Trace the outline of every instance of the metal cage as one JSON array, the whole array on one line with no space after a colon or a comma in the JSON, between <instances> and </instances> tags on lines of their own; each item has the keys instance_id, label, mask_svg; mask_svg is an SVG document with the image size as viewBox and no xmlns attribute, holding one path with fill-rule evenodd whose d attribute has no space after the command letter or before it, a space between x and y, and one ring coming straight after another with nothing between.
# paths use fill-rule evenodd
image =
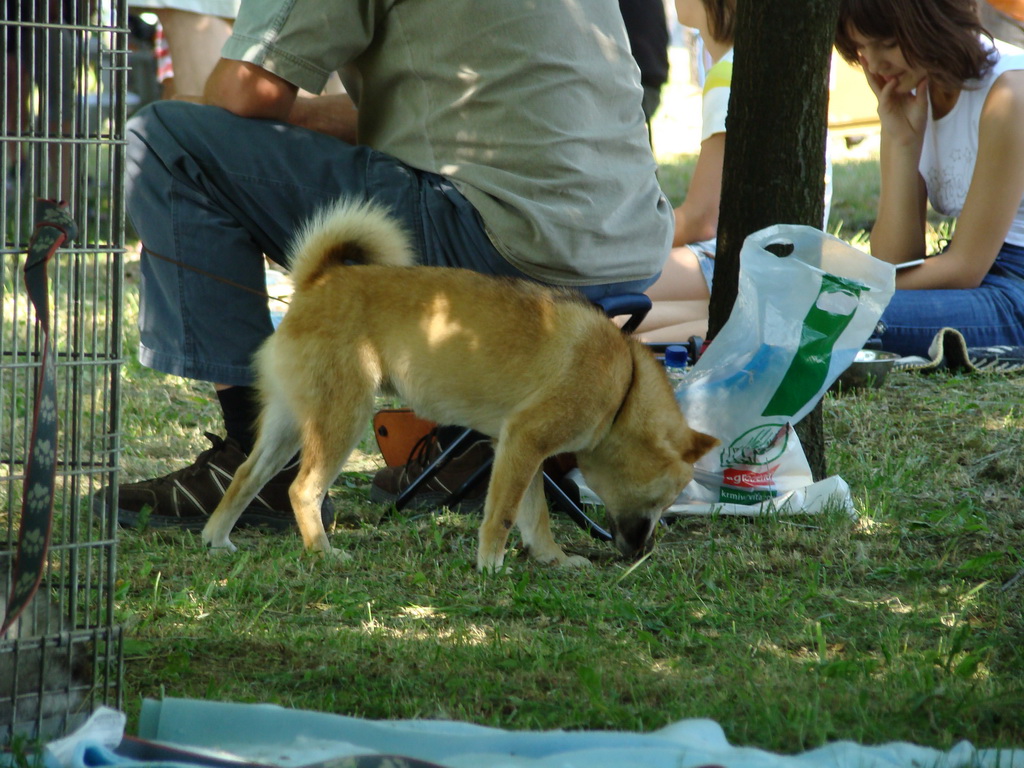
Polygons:
<instances>
[{"instance_id":1,"label":"metal cage","mask_svg":"<svg viewBox=\"0 0 1024 768\"><path fill-rule=\"evenodd\" d=\"M27 457L30 448L36 383L41 369L41 323L26 295L23 272L36 198L65 200L79 232L58 249L48 264L50 344L54 353L57 395L56 480L50 544L40 586L33 600L0 642L0 746L16 739L51 739L77 726L97 705L122 706L122 634L115 621L115 519L90 503L94 495L116 482L119 452L119 414L124 236L123 184L128 56L127 8L124 0L89 2L81 0L7 0L2 25L4 53L0 74L6 92L0 165L6 183L0 213L5 228L0 264L2 315L0 322L0 608L5 608L17 552Z\"/></svg>"}]
</instances>

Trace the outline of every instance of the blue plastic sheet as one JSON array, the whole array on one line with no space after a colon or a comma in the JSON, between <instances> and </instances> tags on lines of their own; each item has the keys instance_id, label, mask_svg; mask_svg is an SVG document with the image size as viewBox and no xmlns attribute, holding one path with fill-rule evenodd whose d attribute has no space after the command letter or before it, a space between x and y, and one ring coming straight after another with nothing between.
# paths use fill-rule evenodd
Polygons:
<instances>
[{"instance_id":1,"label":"blue plastic sheet","mask_svg":"<svg viewBox=\"0 0 1024 768\"><path fill-rule=\"evenodd\" d=\"M683 720L651 733L603 731L512 731L459 722L426 720L375 721L261 704L243 704L177 699L143 702L138 737L215 758L274 766L334 766L355 755L402 755L449 768L695 768L712 765L739 768L1024 768L1024 749L978 749L963 741L948 752L900 742L871 746L841 741L796 755L782 755L755 748L731 746L717 722L700 719ZM131 761L107 748L78 743L66 768L102 768L107 765L129 768L158 763Z\"/></svg>"}]
</instances>

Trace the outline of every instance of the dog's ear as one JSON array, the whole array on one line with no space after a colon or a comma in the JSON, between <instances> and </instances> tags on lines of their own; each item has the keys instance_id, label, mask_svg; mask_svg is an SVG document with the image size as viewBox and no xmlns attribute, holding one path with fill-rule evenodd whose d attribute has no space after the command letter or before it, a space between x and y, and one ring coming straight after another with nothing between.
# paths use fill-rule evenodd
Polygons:
<instances>
[{"instance_id":1,"label":"dog's ear","mask_svg":"<svg viewBox=\"0 0 1024 768\"><path fill-rule=\"evenodd\" d=\"M682 453L682 459L691 465L716 446L720 444L720 441L714 437L692 429L688 429L689 440L688 445L684 446Z\"/></svg>"}]
</instances>

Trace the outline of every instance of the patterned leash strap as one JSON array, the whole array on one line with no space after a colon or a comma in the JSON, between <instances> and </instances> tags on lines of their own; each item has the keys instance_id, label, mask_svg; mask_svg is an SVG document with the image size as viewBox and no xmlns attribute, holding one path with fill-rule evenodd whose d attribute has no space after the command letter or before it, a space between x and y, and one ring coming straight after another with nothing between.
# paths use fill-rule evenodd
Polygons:
<instances>
[{"instance_id":1,"label":"patterned leash strap","mask_svg":"<svg viewBox=\"0 0 1024 768\"><path fill-rule=\"evenodd\" d=\"M43 334L41 366L36 383L34 403L32 432L24 484L19 538L6 614L0 631L3 637L35 595L44 571L50 538L55 489L58 430L55 361L50 335L50 314L47 264L59 247L77 237L78 227L67 211L65 203L48 200L36 200L35 226L28 248L24 272L25 286Z\"/></svg>"}]
</instances>

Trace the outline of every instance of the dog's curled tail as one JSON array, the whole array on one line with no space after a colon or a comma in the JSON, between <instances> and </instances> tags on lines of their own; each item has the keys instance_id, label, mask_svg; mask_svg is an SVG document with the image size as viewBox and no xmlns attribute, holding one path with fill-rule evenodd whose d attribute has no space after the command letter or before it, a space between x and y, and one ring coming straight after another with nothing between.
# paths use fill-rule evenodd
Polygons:
<instances>
[{"instance_id":1,"label":"dog's curled tail","mask_svg":"<svg viewBox=\"0 0 1024 768\"><path fill-rule=\"evenodd\" d=\"M291 278L297 290L313 285L329 268L350 263L392 266L409 266L416 263L409 240L402 226L381 206L373 203L343 200L314 214L300 230L291 248L290 260Z\"/></svg>"}]
</instances>

